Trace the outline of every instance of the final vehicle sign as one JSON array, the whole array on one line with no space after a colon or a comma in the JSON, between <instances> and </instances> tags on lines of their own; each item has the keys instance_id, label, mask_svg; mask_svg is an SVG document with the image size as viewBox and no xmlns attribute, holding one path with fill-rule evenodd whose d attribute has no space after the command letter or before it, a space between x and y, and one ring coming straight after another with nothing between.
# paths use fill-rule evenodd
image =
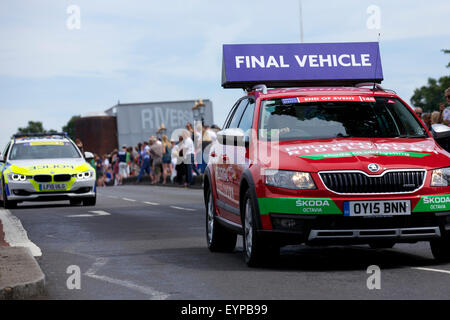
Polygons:
<instances>
[{"instance_id":1,"label":"final vehicle sign","mask_svg":"<svg viewBox=\"0 0 450 320\"><path fill-rule=\"evenodd\" d=\"M223 56L222 87L227 88L236 88L247 87L261 82L272 87L282 87L294 84L304 85L310 83L350 84L367 81L381 82L383 78L378 42L358 42L353 43L283 44L240 44L223 46Z\"/></svg>"}]
</instances>

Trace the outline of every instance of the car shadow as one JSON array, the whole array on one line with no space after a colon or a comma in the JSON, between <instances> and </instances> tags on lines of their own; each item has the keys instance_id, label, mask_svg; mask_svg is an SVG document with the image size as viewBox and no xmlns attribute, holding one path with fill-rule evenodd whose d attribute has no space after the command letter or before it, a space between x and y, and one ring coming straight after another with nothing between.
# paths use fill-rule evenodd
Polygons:
<instances>
[{"instance_id":1,"label":"car shadow","mask_svg":"<svg viewBox=\"0 0 450 320\"><path fill-rule=\"evenodd\" d=\"M166 263L193 269L211 270L242 271L262 272L270 270L274 271L293 272L303 271L308 272L353 271L366 271L369 265L376 265L383 269L398 269L408 267L422 267L439 265L435 260L424 255L414 254L397 249L371 249L367 246L343 246L321 247L310 247L302 245L290 246L282 248L279 258L271 261L258 268L248 268L244 261L242 247L237 247L233 253L212 253L205 247L176 248L151 250L145 252L153 259Z\"/></svg>"}]
</instances>

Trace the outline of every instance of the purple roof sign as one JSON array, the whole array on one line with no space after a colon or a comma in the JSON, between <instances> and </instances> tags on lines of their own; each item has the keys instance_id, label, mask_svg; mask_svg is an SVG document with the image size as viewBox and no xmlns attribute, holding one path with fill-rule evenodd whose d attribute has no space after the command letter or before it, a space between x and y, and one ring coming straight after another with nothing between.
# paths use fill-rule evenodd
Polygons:
<instances>
[{"instance_id":1,"label":"purple roof sign","mask_svg":"<svg viewBox=\"0 0 450 320\"><path fill-rule=\"evenodd\" d=\"M265 84L271 87L280 87L298 85L350 85L361 82L375 82L379 83L383 80L383 76L378 42L356 42L352 43L325 43L293 44L245 44L223 45L222 87L227 88L247 88L257 84Z\"/></svg>"}]
</instances>

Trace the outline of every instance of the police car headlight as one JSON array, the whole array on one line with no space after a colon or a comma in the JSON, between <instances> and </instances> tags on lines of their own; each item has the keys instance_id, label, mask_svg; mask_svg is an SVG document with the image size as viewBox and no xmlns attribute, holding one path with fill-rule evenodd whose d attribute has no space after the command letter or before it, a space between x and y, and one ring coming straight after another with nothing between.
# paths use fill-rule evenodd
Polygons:
<instances>
[{"instance_id":1,"label":"police car headlight","mask_svg":"<svg viewBox=\"0 0 450 320\"><path fill-rule=\"evenodd\" d=\"M27 180L28 178L27 176L15 173L9 173L8 175L8 179L15 182L22 182Z\"/></svg>"},{"instance_id":2,"label":"police car headlight","mask_svg":"<svg viewBox=\"0 0 450 320\"><path fill-rule=\"evenodd\" d=\"M431 186L434 187L442 187L449 186L450 184L450 167L446 167L448 168L444 168L433 170L431 181Z\"/></svg>"},{"instance_id":3,"label":"police car headlight","mask_svg":"<svg viewBox=\"0 0 450 320\"><path fill-rule=\"evenodd\" d=\"M265 184L278 187L290 189L316 189L315 184L310 174L306 172L293 171L279 170L269 169L265 171Z\"/></svg>"},{"instance_id":4,"label":"police car headlight","mask_svg":"<svg viewBox=\"0 0 450 320\"><path fill-rule=\"evenodd\" d=\"M77 180L85 180L92 179L94 175L92 171L84 171L86 172L82 172L75 175L73 176L76 176Z\"/></svg>"}]
</instances>

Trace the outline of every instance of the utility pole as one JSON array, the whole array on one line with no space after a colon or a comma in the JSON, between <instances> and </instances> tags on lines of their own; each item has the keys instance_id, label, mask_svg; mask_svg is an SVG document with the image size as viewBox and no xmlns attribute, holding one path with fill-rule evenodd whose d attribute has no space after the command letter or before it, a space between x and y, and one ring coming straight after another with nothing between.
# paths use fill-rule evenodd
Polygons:
<instances>
[{"instance_id":1,"label":"utility pole","mask_svg":"<svg viewBox=\"0 0 450 320\"><path fill-rule=\"evenodd\" d=\"M302 8L302 0L299 0L299 14L300 30L300 42L302 43L304 42L303 31L303 25Z\"/></svg>"}]
</instances>

